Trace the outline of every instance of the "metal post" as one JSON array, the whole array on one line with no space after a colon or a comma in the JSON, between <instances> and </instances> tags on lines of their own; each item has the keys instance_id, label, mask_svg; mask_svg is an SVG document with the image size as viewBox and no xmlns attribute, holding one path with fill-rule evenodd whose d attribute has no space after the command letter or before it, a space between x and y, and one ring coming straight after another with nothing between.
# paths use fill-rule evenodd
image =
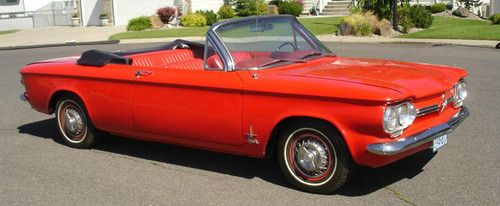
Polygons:
<instances>
[{"instance_id":1,"label":"metal post","mask_svg":"<svg viewBox=\"0 0 500 206\"><path fill-rule=\"evenodd\" d=\"M56 26L56 20L55 13L54 4L56 3L52 2L51 1L52 15L53 25L51 26Z\"/></svg>"}]
</instances>

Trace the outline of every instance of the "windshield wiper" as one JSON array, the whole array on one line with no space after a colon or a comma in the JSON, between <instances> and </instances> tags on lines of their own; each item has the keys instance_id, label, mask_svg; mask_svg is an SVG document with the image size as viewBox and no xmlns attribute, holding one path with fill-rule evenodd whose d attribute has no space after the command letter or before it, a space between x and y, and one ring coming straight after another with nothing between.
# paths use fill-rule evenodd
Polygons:
<instances>
[{"instance_id":1,"label":"windshield wiper","mask_svg":"<svg viewBox=\"0 0 500 206\"><path fill-rule=\"evenodd\" d=\"M286 59L277 59L270 62L260 65L257 67L260 68L268 66L279 63L286 62L300 63L304 63L306 62L302 60Z\"/></svg>"},{"instance_id":2,"label":"windshield wiper","mask_svg":"<svg viewBox=\"0 0 500 206\"><path fill-rule=\"evenodd\" d=\"M305 59L309 57L316 56L335 56L334 54L328 53L316 52L312 52L310 53L309 53L301 57L300 59Z\"/></svg>"}]
</instances>

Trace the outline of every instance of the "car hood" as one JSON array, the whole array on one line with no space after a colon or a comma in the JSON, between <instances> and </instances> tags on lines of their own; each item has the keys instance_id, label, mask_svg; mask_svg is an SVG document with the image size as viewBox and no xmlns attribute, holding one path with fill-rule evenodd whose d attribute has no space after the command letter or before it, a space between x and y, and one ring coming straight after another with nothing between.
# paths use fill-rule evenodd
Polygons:
<instances>
[{"instance_id":1,"label":"car hood","mask_svg":"<svg viewBox=\"0 0 500 206\"><path fill-rule=\"evenodd\" d=\"M404 62L376 59L365 59L355 58L337 57L333 62L324 62L314 65L295 68L281 71L279 75L293 76L296 77L347 82L384 88L398 91L403 96L412 96L415 98L421 98L444 92L450 89L460 79L466 76L466 71L459 69L450 67L435 65Z\"/></svg>"}]
</instances>

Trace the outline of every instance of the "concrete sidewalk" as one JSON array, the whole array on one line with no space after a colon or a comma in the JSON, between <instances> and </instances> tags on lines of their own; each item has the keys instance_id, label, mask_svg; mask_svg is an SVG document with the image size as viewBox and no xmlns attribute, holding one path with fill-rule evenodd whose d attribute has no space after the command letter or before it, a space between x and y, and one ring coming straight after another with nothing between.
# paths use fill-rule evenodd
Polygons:
<instances>
[{"instance_id":1,"label":"concrete sidewalk","mask_svg":"<svg viewBox=\"0 0 500 206\"><path fill-rule=\"evenodd\" d=\"M54 46L68 44L95 42L108 41L108 37L116 33L127 31L125 26L111 26L109 27L56 27L29 29L10 34L0 35L0 48L13 48ZM418 39L396 38L389 38L376 36L370 37L337 36L333 35L318 35L317 38L323 42L339 42L362 43L424 43L440 45L459 45L494 48L499 41L477 40L443 39ZM121 44L132 43L161 43L172 41L179 38L153 38L149 39L134 39L120 40ZM204 37L178 37L180 38L193 41L204 41Z\"/></svg>"},{"instance_id":2,"label":"concrete sidewalk","mask_svg":"<svg viewBox=\"0 0 500 206\"><path fill-rule=\"evenodd\" d=\"M317 37L320 41L325 42L335 42L358 43L422 43L438 45L457 45L468 46L483 47L494 48L500 41L479 40L473 40L451 39L419 39L397 38L389 38L376 36L370 37L343 36L328 35L318 35ZM204 41L206 37L181 37L177 38L162 38L140 39L130 39L120 40L120 44L141 43L151 43L170 42L176 39L180 38L191 41Z\"/></svg>"},{"instance_id":3,"label":"concrete sidewalk","mask_svg":"<svg viewBox=\"0 0 500 206\"><path fill-rule=\"evenodd\" d=\"M127 31L125 26L113 26L111 27L50 27L29 29L21 30L21 31L9 34L0 35L0 47L36 46L39 45L39 46L56 44L75 43L102 41L107 41L110 36L116 33Z\"/></svg>"}]
</instances>

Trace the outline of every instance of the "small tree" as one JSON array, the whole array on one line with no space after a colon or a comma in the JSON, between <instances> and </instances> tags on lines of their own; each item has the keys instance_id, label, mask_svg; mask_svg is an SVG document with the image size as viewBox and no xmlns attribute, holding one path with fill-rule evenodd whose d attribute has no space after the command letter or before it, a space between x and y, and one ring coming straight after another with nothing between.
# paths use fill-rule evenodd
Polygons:
<instances>
[{"instance_id":1,"label":"small tree","mask_svg":"<svg viewBox=\"0 0 500 206\"><path fill-rule=\"evenodd\" d=\"M162 23L167 24L171 22L174 19L175 15L176 9L172 7L161 7L163 8L159 8L156 13L162 22Z\"/></svg>"}]
</instances>

